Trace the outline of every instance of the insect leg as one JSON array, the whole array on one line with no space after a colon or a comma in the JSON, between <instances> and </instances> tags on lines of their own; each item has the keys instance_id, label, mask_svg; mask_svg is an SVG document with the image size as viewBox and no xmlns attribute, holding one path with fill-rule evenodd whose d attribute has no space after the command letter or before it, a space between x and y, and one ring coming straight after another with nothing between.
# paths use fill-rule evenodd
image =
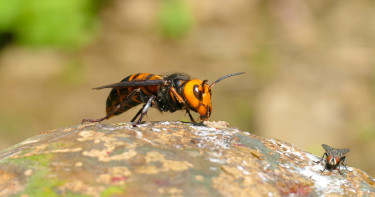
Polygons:
<instances>
[{"instance_id":1,"label":"insect leg","mask_svg":"<svg viewBox=\"0 0 375 197\"><path fill-rule=\"evenodd\" d=\"M140 114L141 115L137 122L133 122L133 126L136 127L136 125L140 124L144 115L147 114L148 109L151 107L152 103L152 102L156 97L157 96L154 95L150 96L150 97L148 101L143 107L141 110L142 110ZM138 115L137 113L136 117Z\"/></svg>"},{"instance_id":2,"label":"insect leg","mask_svg":"<svg viewBox=\"0 0 375 197\"><path fill-rule=\"evenodd\" d=\"M342 175L342 172L340 170L340 165L341 161L336 167L340 175Z\"/></svg>"},{"instance_id":3,"label":"insect leg","mask_svg":"<svg viewBox=\"0 0 375 197\"><path fill-rule=\"evenodd\" d=\"M130 122L134 122L137 118L142 112L143 109L147 103L148 99L150 99L146 97L148 96L144 95L141 91L140 96L143 102L145 102L146 104L145 103L142 107L132 119Z\"/></svg>"},{"instance_id":4,"label":"insect leg","mask_svg":"<svg viewBox=\"0 0 375 197\"><path fill-rule=\"evenodd\" d=\"M190 118L193 123L195 123L196 122L192 116L189 110L187 108L186 111Z\"/></svg>"},{"instance_id":5,"label":"insect leg","mask_svg":"<svg viewBox=\"0 0 375 197\"><path fill-rule=\"evenodd\" d=\"M144 105L137 113L130 122L134 122L141 113L144 107Z\"/></svg>"},{"instance_id":6,"label":"insect leg","mask_svg":"<svg viewBox=\"0 0 375 197\"><path fill-rule=\"evenodd\" d=\"M328 154L326 153L324 153L320 161L314 161L315 163L319 163L323 161L324 157L324 156L328 157Z\"/></svg>"},{"instance_id":7,"label":"insect leg","mask_svg":"<svg viewBox=\"0 0 375 197\"><path fill-rule=\"evenodd\" d=\"M324 156L328 157L328 154L326 153L324 153L320 161L314 161L315 163L321 163L323 160L324 159ZM325 165L323 170L320 171L323 172L326 170L326 166ZM326 165L326 164L325 164Z\"/></svg>"},{"instance_id":8,"label":"insect leg","mask_svg":"<svg viewBox=\"0 0 375 197\"><path fill-rule=\"evenodd\" d=\"M86 122L90 122L91 123L96 122L100 122L104 120L109 118L111 116L117 111L121 108L121 104L119 104L115 107L117 108L115 108L105 116L103 118L95 119L83 119L81 123L82 124Z\"/></svg>"},{"instance_id":9,"label":"insect leg","mask_svg":"<svg viewBox=\"0 0 375 197\"><path fill-rule=\"evenodd\" d=\"M345 156L341 158L341 163L345 168L347 171L352 172L349 170L348 169L346 166L346 157Z\"/></svg>"},{"instance_id":10,"label":"insect leg","mask_svg":"<svg viewBox=\"0 0 375 197\"><path fill-rule=\"evenodd\" d=\"M172 93L177 99L179 103L185 104L185 102L181 95L180 96L174 87L170 87L170 90ZM189 110L187 108L186 111L190 118L193 123L195 123L196 122L192 116Z\"/></svg>"},{"instance_id":11,"label":"insect leg","mask_svg":"<svg viewBox=\"0 0 375 197\"><path fill-rule=\"evenodd\" d=\"M107 115L102 118L96 119L83 119L81 123L82 124L86 122L90 122L91 123L96 122L100 122L111 117L113 114L120 110L123 106L127 104L136 93L140 92L140 88L136 88L138 89L135 89L119 104L111 111L106 114Z\"/></svg>"},{"instance_id":12,"label":"insect leg","mask_svg":"<svg viewBox=\"0 0 375 197\"><path fill-rule=\"evenodd\" d=\"M170 87L170 90L172 93L177 99L179 103L185 104L185 102L181 95L180 96L174 87Z\"/></svg>"}]
</instances>

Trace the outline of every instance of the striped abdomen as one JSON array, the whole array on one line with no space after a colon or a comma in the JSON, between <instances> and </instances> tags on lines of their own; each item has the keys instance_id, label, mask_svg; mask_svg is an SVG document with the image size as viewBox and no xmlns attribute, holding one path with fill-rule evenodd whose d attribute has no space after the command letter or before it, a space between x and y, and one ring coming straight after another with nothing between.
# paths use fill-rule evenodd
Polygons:
<instances>
[{"instance_id":1,"label":"striped abdomen","mask_svg":"<svg viewBox=\"0 0 375 197\"><path fill-rule=\"evenodd\" d=\"M111 111L118 105L124 101L134 89L139 88L140 88L142 93L140 93L148 96L155 95L156 95L158 88L158 86L145 86L143 87L127 87L113 88L110 93L107 99L106 104L106 110L107 114ZM120 82L127 81L150 80L162 79L160 76L152 74L144 73L137 73L139 74L134 74L127 77ZM135 94L122 108L114 113L114 115L118 115L126 111L131 108L136 106L141 103L143 103L140 94Z\"/></svg>"}]
</instances>

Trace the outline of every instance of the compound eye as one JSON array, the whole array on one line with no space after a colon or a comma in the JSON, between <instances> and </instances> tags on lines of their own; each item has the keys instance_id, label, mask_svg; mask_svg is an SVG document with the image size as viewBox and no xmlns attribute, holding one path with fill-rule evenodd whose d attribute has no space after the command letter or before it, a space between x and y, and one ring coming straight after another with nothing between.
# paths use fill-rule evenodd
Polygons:
<instances>
[{"instance_id":1,"label":"compound eye","mask_svg":"<svg viewBox=\"0 0 375 197\"><path fill-rule=\"evenodd\" d=\"M201 101L202 99L202 93L203 92L199 91L199 86L198 85L194 85L193 88L193 92L195 96L195 97Z\"/></svg>"}]
</instances>

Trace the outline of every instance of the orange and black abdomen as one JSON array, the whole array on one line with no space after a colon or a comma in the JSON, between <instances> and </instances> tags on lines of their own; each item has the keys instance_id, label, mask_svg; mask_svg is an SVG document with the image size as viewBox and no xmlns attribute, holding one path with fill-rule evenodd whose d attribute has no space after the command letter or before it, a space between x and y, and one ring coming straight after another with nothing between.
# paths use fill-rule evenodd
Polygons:
<instances>
[{"instance_id":1,"label":"orange and black abdomen","mask_svg":"<svg viewBox=\"0 0 375 197\"><path fill-rule=\"evenodd\" d=\"M124 101L134 89L139 88L141 89L141 93L139 94L135 94L121 109L114 113L114 115L118 115L126 111L131 108L143 103L140 94L146 95L148 96L155 95L156 95L159 86L150 86L136 87L132 86L134 87L127 87L113 88L110 93L107 99L106 104L106 110L107 114L111 111L118 105ZM150 80L162 79L163 78L157 75L145 73L137 73L139 74L134 74L127 77L122 80L121 82L127 81Z\"/></svg>"}]
</instances>

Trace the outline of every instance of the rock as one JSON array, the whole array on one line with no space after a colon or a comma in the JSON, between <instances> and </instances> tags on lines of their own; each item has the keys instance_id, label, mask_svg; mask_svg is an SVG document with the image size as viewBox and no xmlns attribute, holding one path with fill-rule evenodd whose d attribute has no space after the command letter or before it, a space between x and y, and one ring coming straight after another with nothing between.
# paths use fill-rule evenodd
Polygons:
<instances>
[{"instance_id":1,"label":"rock","mask_svg":"<svg viewBox=\"0 0 375 197\"><path fill-rule=\"evenodd\" d=\"M323 164L315 164L320 158L279 140L262 138L234 128L228 128L226 122L206 122L202 124L175 122L147 122L135 128L128 123L114 124L90 124L52 130L26 140L0 153L0 196L56 196L60 195L119 196L283 196L291 195L312 196L375 196L375 180L360 169L349 167L350 172L342 168L343 176L336 171L322 172Z\"/></svg>"}]
</instances>

